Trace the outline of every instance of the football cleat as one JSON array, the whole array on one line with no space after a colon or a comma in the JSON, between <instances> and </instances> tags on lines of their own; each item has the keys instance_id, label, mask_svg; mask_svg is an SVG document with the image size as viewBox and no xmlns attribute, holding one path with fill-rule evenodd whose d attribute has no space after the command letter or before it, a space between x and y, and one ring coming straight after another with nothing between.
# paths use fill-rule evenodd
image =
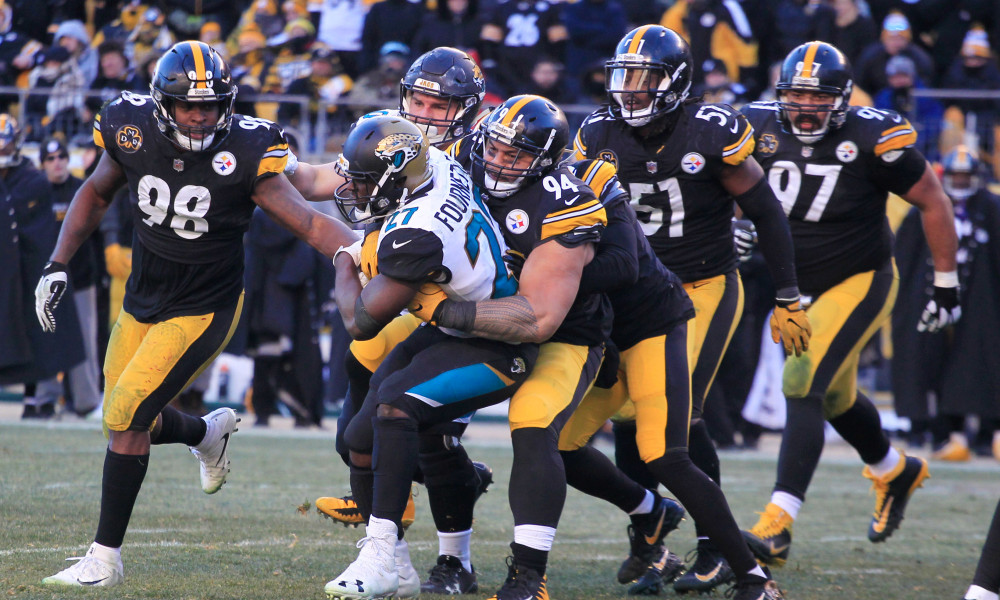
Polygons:
<instances>
[{"instance_id":1,"label":"football cleat","mask_svg":"<svg viewBox=\"0 0 1000 600\"><path fill-rule=\"evenodd\" d=\"M649 566L646 570L627 591L628 596L651 595L658 595L664 586L672 582L683 573L685 564L682 559L663 546L661 556Z\"/></svg>"},{"instance_id":2,"label":"football cleat","mask_svg":"<svg viewBox=\"0 0 1000 600\"><path fill-rule=\"evenodd\" d=\"M98 586L108 587L117 585L123 582L123 564L119 554L103 549L93 542L84 557L75 557L66 559L79 561L73 565L52 576L44 578L41 583L47 585L79 586L83 587Z\"/></svg>"},{"instance_id":3,"label":"football cleat","mask_svg":"<svg viewBox=\"0 0 1000 600\"><path fill-rule=\"evenodd\" d=\"M241 421L232 408L220 408L203 417L207 425L205 437L198 445L190 448L191 452L200 460L200 478L203 491L208 494L213 494L219 490L225 482L230 469L230 462L228 458L228 446L232 434L237 431L236 425Z\"/></svg>"},{"instance_id":4,"label":"football cleat","mask_svg":"<svg viewBox=\"0 0 1000 600\"><path fill-rule=\"evenodd\" d=\"M421 593L453 595L470 594L478 592L477 576L474 567L471 572L466 570L458 558L446 555L440 555L435 566L430 569L428 579L420 585Z\"/></svg>"},{"instance_id":5,"label":"football cleat","mask_svg":"<svg viewBox=\"0 0 1000 600\"><path fill-rule=\"evenodd\" d=\"M404 540L397 540L395 547L395 551L394 556L399 579L399 583L395 598L413 598L418 596L421 591L421 584L419 576L413 566L411 561L407 542Z\"/></svg>"},{"instance_id":6,"label":"football cleat","mask_svg":"<svg viewBox=\"0 0 1000 600\"><path fill-rule=\"evenodd\" d=\"M789 553L792 536L792 517L780 507L773 503L768 503L759 520L750 530L742 532L744 537L756 559L762 564L781 566L786 562Z\"/></svg>"},{"instance_id":7,"label":"football cleat","mask_svg":"<svg viewBox=\"0 0 1000 600\"><path fill-rule=\"evenodd\" d=\"M317 499L315 503L317 512L325 517L329 518L341 523L345 526L357 526L365 523L364 517L362 516L352 495L348 494L343 497L322 497ZM415 504L411 487L411 492L401 520L401 524L404 530L410 527L415 519Z\"/></svg>"},{"instance_id":8,"label":"football cleat","mask_svg":"<svg viewBox=\"0 0 1000 600\"><path fill-rule=\"evenodd\" d=\"M690 569L674 582L673 587L676 592L682 594L693 591L701 593L706 593L721 585L734 580L735 576L731 568L718 550L709 544L702 543L693 552L696 556L693 564Z\"/></svg>"},{"instance_id":9,"label":"football cleat","mask_svg":"<svg viewBox=\"0 0 1000 600\"><path fill-rule=\"evenodd\" d=\"M942 447L932 454L932 458L936 460L952 462L966 462L970 460L972 455L970 449L964 439L957 439L953 437Z\"/></svg>"},{"instance_id":10,"label":"football cleat","mask_svg":"<svg viewBox=\"0 0 1000 600\"><path fill-rule=\"evenodd\" d=\"M326 584L324 590L328 599L335 600L382 598L393 597L399 589L400 581L396 566L395 558L397 537L393 534L384 536L364 537L356 545L361 549L357 558L344 572Z\"/></svg>"},{"instance_id":11,"label":"football cleat","mask_svg":"<svg viewBox=\"0 0 1000 600\"><path fill-rule=\"evenodd\" d=\"M769 578L765 579L760 577L752 576L746 581L736 583L727 593L727 596L732 598L732 600L783 600L784 597L775 581Z\"/></svg>"},{"instance_id":12,"label":"football cleat","mask_svg":"<svg viewBox=\"0 0 1000 600\"><path fill-rule=\"evenodd\" d=\"M547 577L532 569L519 566L515 563L513 557L508 557L507 561L508 569L508 575L501 587L489 600L550 600L547 591Z\"/></svg>"},{"instance_id":13,"label":"football cleat","mask_svg":"<svg viewBox=\"0 0 1000 600\"><path fill-rule=\"evenodd\" d=\"M679 525L685 514L684 508L676 501L668 498L658 497L653 511L647 514L630 516L632 522L627 529L630 545L630 554L622 564L617 574L618 582L624 584L635 580L646 572L647 568L663 555L663 539Z\"/></svg>"},{"instance_id":14,"label":"football cleat","mask_svg":"<svg viewBox=\"0 0 1000 600\"><path fill-rule=\"evenodd\" d=\"M862 475L873 482L872 487L876 494L876 505L868 531L868 539L875 544L889 538L902 522L906 505L910 496L929 476L928 463L924 458L902 456L902 467L897 473L893 473L881 478L875 476L866 464Z\"/></svg>"}]
</instances>

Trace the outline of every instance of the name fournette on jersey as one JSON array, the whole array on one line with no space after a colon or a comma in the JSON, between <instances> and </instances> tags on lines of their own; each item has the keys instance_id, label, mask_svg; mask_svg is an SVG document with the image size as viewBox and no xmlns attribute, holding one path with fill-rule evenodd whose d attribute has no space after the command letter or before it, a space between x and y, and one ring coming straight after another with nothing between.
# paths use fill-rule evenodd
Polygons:
<instances>
[{"instance_id":1,"label":"name fournette on jersey","mask_svg":"<svg viewBox=\"0 0 1000 600\"><path fill-rule=\"evenodd\" d=\"M468 175L461 166L456 163L452 162L449 172L450 187L449 194L435 213L434 218L441 222L451 231L456 231L451 222L461 223L464 215L467 211L472 200L472 194Z\"/></svg>"}]
</instances>

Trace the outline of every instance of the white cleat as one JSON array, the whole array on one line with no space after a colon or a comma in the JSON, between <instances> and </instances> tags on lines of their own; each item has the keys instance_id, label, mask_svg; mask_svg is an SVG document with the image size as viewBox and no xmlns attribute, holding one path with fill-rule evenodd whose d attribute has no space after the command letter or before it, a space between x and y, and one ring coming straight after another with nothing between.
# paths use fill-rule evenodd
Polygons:
<instances>
[{"instance_id":1,"label":"white cleat","mask_svg":"<svg viewBox=\"0 0 1000 600\"><path fill-rule=\"evenodd\" d=\"M78 562L54 575L43 579L41 584L50 585L77 586L116 586L124 581L123 564L119 554L93 543L84 557L74 557L66 560L74 560Z\"/></svg>"},{"instance_id":2,"label":"white cleat","mask_svg":"<svg viewBox=\"0 0 1000 600\"><path fill-rule=\"evenodd\" d=\"M397 592L393 597L402 599L409 598L414 598L420 595L421 581L419 575L414 568L411 561L407 542L404 540L397 540L395 547L395 560L399 581Z\"/></svg>"},{"instance_id":3,"label":"white cleat","mask_svg":"<svg viewBox=\"0 0 1000 600\"><path fill-rule=\"evenodd\" d=\"M356 544L361 550L357 559L340 575L327 583L324 590L329 600L357 599L381 599L395 597L400 583L395 561L396 535L391 535L363 538ZM416 585L419 592L419 577Z\"/></svg>"},{"instance_id":4,"label":"white cleat","mask_svg":"<svg viewBox=\"0 0 1000 600\"><path fill-rule=\"evenodd\" d=\"M218 491L226 481L226 477L230 470L230 463L227 452L230 439L232 434L237 431L236 426L240 421L233 409L227 408L220 408L203 417L207 424L206 434L202 441L199 445L190 448L192 453L200 460L200 478L203 491L208 494L212 494Z\"/></svg>"}]
</instances>

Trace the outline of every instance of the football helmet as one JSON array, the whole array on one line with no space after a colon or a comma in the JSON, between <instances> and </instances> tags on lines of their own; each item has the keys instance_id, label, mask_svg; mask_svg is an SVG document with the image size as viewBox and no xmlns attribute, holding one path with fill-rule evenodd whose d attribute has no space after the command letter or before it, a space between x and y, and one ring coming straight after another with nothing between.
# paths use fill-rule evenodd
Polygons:
<instances>
[{"instance_id":1,"label":"football helmet","mask_svg":"<svg viewBox=\"0 0 1000 600\"><path fill-rule=\"evenodd\" d=\"M183 41L174 45L158 60L150 87L159 130L184 150L200 151L206 149L228 132L233 116L237 87L232 80L229 68L220 54L205 43L194 41ZM213 102L219 104L219 116L217 122L199 126L184 126L175 119L175 103L179 101L192 103Z\"/></svg>"},{"instance_id":2,"label":"football helmet","mask_svg":"<svg viewBox=\"0 0 1000 600\"><path fill-rule=\"evenodd\" d=\"M792 134L805 144L814 143L823 137L829 130L839 128L845 121L853 85L850 65L843 53L831 44L814 40L801 45L792 50L783 61L776 87L779 109L779 121L784 131ZM833 104L805 105L788 101L786 96L788 91L801 91L826 93L834 96ZM814 129L805 132L800 126L804 120L812 120ZM826 113L822 121L817 117L817 113ZM790 116L790 111L796 112L794 118Z\"/></svg>"},{"instance_id":3,"label":"football helmet","mask_svg":"<svg viewBox=\"0 0 1000 600\"><path fill-rule=\"evenodd\" d=\"M509 99L495 109L482 123L476 133L476 140L471 154L473 181L492 197L505 198L558 166L569 139L569 126L563 111L548 99L533 95L520 95Z\"/></svg>"},{"instance_id":4,"label":"football helmet","mask_svg":"<svg viewBox=\"0 0 1000 600\"><path fill-rule=\"evenodd\" d=\"M955 201L964 201L976 193L983 186L982 164L976 155L965 145L959 145L945 156L942 160L943 172L942 185L947 195Z\"/></svg>"},{"instance_id":5,"label":"football helmet","mask_svg":"<svg viewBox=\"0 0 1000 600\"><path fill-rule=\"evenodd\" d=\"M634 127L646 125L659 116L672 112L687 98L692 84L692 58L688 43L671 29L656 25L646 25L635 29L624 36L616 47L614 58L606 62L606 89L611 105L611 115Z\"/></svg>"},{"instance_id":6,"label":"football helmet","mask_svg":"<svg viewBox=\"0 0 1000 600\"><path fill-rule=\"evenodd\" d=\"M23 138L22 133L16 120L9 113L0 113L0 168L8 168L18 165L21 161L21 156L20 151Z\"/></svg>"},{"instance_id":7,"label":"football helmet","mask_svg":"<svg viewBox=\"0 0 1000 600\"><path fill-rule=\"evenodd\" d=\"M335 191L335 202L346 220L355 224L367 223L383 218L397 208L406 198L407 193L412 191L429 177L428 142L416 125L399 116L386 115L382 110L363 116L354 124L345 141L334 170L346 179Z\"/></svg>"},{"instance_id":8,"label":"football helmet","mask_svg":"<svg viewBox=\"0 0 1000 600\"><path fill-rule=\"evenodd\" d=\"M401 80L399 110L403 116L420 127L430 143L435 145L450 141L469 133L485 95L485 80L481 69L466 52L450 47L439 47L425 53L416 59ZM413 91L448 100L447 114L454 112L453 118L427 118L413 114L410 104Z\"/></svg>"}]
</instances>

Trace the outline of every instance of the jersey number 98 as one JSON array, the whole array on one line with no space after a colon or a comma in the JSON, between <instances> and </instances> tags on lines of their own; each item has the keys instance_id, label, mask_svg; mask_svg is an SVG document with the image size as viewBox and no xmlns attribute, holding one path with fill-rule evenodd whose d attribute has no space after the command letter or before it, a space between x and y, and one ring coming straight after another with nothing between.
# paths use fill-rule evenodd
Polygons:
<instances>
[{"instance_id":1,"label":"jersey number 98","mask_svg":"<svg viewBox=\"0 0 1000 600\"><path fill-rule=\"evenodd\" d=\"M149 226L164 225L170 216L168 227L172 229L179 237L190 240L196 239L209 230L208 222L205 218L211 204L211 195L208 189L202 186L185 185L173 197L167 181L152 175L144 175L137 185L138 207L146 216L142 221Z\"/></svg>"}]
</instances>

